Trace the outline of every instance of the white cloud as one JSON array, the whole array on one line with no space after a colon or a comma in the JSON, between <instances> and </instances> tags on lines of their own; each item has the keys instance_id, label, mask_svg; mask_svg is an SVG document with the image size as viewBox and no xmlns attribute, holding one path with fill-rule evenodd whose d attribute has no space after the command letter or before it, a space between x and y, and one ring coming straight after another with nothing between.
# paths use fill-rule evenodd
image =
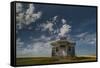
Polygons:
<instances>
[{"instance_id":1,"label":"white cloud","mask_svg":"<svg viewBox=\"0 0 100 68\"><path fill-rule=\"evenodd\" d=\"M75 39L73 38L72 37L70 34L67 35L67 39L70 43L71 42L75 43Z\"/></svg>"},{"instance_id":2,"label":"white cloud","mask_svg":"<svg viewBox=\"0 0 100 68\"><path fill-rule=\"evenodd\" d=\"M28 13L25 17L25 24L27 25L31 24L31 23L36 21L36 20L40 18L42 13L41 12L37 12L37 13L34 14L34 13L30 15Z\"/></svg>"},{"instance_id":3,"label":"white cloud","mask_svg":"<svg viewBox=\"0 0 100 68\"><path fill-rule=\"evenodd\" d=\"M33 13L35 9L34 5L33 4L29 4L29 8L26 10L26 14L30 14L29 15L33 14Z\"/></svg>"},{"instance_id":4,"label":"white cloud","mask_svg":"<svg viewBox=\"0 0 100 68\"><path fill-rule=\"evenodd\" d=\"M19 48L23 46L24 45L24 41L23 43L20 38L17 38L16 41L16 46Z\"/></svg>"},{"instance_id":5,"label":"white cloud","mask_svg":"<svg viewBox=\"0 0 100 68\"><path fill-rule=\"evenodd\" d=\"M88 32L85 32L81 33L75 36L80 38L83 37L88 34Z\"/></svg>"},{"instance_id":6,"label":"white cloud","mask_svg":"<svg viewBox=\"0 0 100 68\"><path fill-rule=\"evenodd\" d=\"M67 24L63 24L61 28L60 29L60 33L57 35L62 36L64 36L67 32L68 34L70 30L71 32L71 26Z\"/></svg>"},{"instance_id":7,"label":"white cloud","mask_svg":"<svg viewBox=\"0 0 100 68\"><path fill-rule=\"evenodd\" d=\"M65 24L66 22L66 20L65 19L61 19L62 23Z\"/></svg>"},{"instance_id":8,"label":"white cloud","mask_svg":"<svg viewBox=\"0 0 100 68\"><path fill-rule=\"evenodd\" d=\"M95 41L90 41L89 44L95 44Z\"/></svg>"},{"instance_id":9,"label":"white cloud","mask_svg":"<svg viewBox=\"0 0 100 68\"><path fill-rule=\"evenodd\" d=\"M22 12L22 4L20 3L16 3L16 13Z\"/></svg>"},{"instance_id":10,"label":"white cloud","mask_svg":"<svg viewBox=\"0 0 100 68\"><path fill-rule=\"evenodd\" d=\"M56 21L58 16L54 16L53 18L53 22L55 22Z\"/></svg>"},{"instance_id":11,"label":"white cloud","mask_svg":"<svg viewBox=\"0 0 100 68\"><path fill-rule=\"evenodd\" d=\"M17 40L18 44L17 42L17 47L19 43L20 45L21 43L21 47L18 47L17 50L17 57L50 57L51 55L52 50L51 52L52 48L51 44L50 46L51 40L50 42L51 38L52 37L48 37L44 35L39 36L41 37L35 39L31 37L31 43L27 44L28 45L22 46L26 43L24 41L23 43L19 37Z\"/></svg>"},{"instance_id":12,"label":"white cloud","mask_svg":"<svg viewBox=\"0 0 100 68\"><path fill-rule=\"evenodd\" d=\"M39 42L37 41L42 41L46 42L51 40L51 37L48 37L44 35L42 35L38 38L36 38L34 39L33 37L32 41Z\"/></svg>"},{"instance_id":13,"label":"white cloud","mask_svg":"<svg viewBox=\"0 0 100 68\"><path fill-rule=\"evenodd\" d=\"M40 27L44 28L42 30L42 31L46 31L47 30L52 33L56 33L56 32L53 27L54 25L57 29L57 24L56 24L58 16L52 16L54 17L50 18L50 20L47 20L46 23L41 24Z\"/></svg>"},{"instance_id":14,"label":"white cloud","mask_svg":"<svg viewBox=\"0 0 100 68\"><path fill-rule=\"evenodd\" d=\"M30 45L29 45L26 47L18 51L17 52L17 57L50 57L51 55L51 44L50 46L49 42L46 43L42 42L41 42L37 41L39 42L34 42Z\"/></svg>"},{"instance_id":15,"label":"white cloud","mask_svg":"<svg viewBox=\"0 0 100 68\"><path fill-rule=\"evenodd\" d=\"M56 21L58 16L54 16L52 20L50 21L47 20L47 22L40 25L43 29L41 30L44 31L49 30L47 31L51 32L52 36L54 34L58 34L58 36L64 36L65 34L70 32L71 30L71 26L67 24L66 25L66 20L65 19L61 19L62 23L63 23L61 28L58 27L55 21ZM55 26L55 30L54 28Z\"/></svg>"},{"instance_id":16,"label":"white cloud","mask_svg":"<svg viewBox=\"0 0 100 68\"><path fill-rule=\"evenodd\" d=\"M24 7L23 4L19 3L17 3L16 6L17 7L16 10L16 19L18 26L17 24L18 29L22 29L23 27L23 25L27 25L31 24L31 23L36 21L37 20L41 17L42 13L41 11L35 12L34 13L35 9L35 8L33 4L29 4L29 8L23 11L22 11Z\"/></svg>"},{"instance_id":17,"label":"white cloud","mask_svg":"<svg viewBox=\"0 0 100 68\"><path fill-rule=\"evenodd\" d=\"M85 36L83 35L80 37L79 35L80 39L79 38L78 42L91 45L96 45L96 34L95 33L93 34L86 33ZM83 34L84 34L84 33L83 32Z\"/></svg>"},{"instance_id":18,"label":"white cloud","mask_svg":"<svg viewBox=\"0 0 100 68\"><path fill-rule=\"evenodd\" d=\"M16 17L16 22L17 20L16 26L20 29L22 29L22 26L25 22L24 17L24 13L18 13Z\"/></svg>"},{"instance_id":19,"label":"white cloud","mask_svg":"<svg viewBox=\"0 0 100 68\"><path fill-rule=\"evenodd\" d=\"M88 44L95 45L96 45L96 34L88 34L85 39L86 40Z\"/></svg>"},{"instance_id":20,"label":"white cloud","mask_svg":"<svg viewBox=\"0 0 100 68\"><path fill-rule=\"evenodd\" d=\"M48 43L40 42L35 42L37 43L33 43L34 47L33 51L34 49L34 52L38 53L37 52L49 51L47 50L50 49L51 45L47 42Z\"/></svg>"},{"instance_id":21,"label":"white cloud","mask_svg":"<svg viewBox=\"0 0 100 68\"><path fill-rule=\"evenodd\" d=\"M47 21L46 24L42 24L43 30L43 31L47 30L51 31L50 32L54 30L53 27L53 23L51 21Z\"/></svg>"},{"instance_id":22,"label":"white cloud","mask_svg":"<svg viewBox=\"0 0 100 68\"><path fill-rule=\"evenodd\" d=\"M16 41L16 55L18 56L19 54L23 54L22 53L24 42L21 42L23 41L19 38L17 38ZM19 51L20 51L20 52L19 53Z\"/></svg>"}]
</instances>

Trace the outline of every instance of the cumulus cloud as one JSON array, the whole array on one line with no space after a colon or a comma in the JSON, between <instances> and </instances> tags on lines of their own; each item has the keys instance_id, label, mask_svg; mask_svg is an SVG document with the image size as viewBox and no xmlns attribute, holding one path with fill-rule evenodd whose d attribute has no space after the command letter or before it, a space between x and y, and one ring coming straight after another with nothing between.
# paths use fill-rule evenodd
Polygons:
<instances>
[{"instance_id":1,"label":"cumulus cloud","mask_svg":"<svg viewBox=\"0 0 100 68\"><path fill-rule=\"evenodd\" d=\"M86 33L82 33L82 36L81 33L79 37L81 38L77 41L84 44L95 45L96 45L96 34L94 33L92 34L88 33L84 32Z\"/></svg>"},{"instance_id":2,"label":"cumulus cloud","mask_svg":"<svg viewBox=\"0 0 100 68\"><path fill-rule=\"evenodd\" d=\"M33 14L33 13L35 9L34 5L33 4L29 4L29 8L26 10L26 14L30 14L29 15Z\"/></svg>"},{"instance_id":3,"label":"cumulus cloud","mask_svg":"<svg viewBox=\"0 0 100 68\"><path fill-rule=\"evenodd\" d=\"M45 35L41 35L40 39L46 41L52 40L51 39L51 37L46 37Z\"/></svg>"},{"instance_id":4,"label":"cumulus cloud","mask_svg":"<svg viewBox=\"0 0 100 68\"><path fill-rule=\"evenodd\" d=\"M29 45L26 45L28 46L22 49L17 51L17 57L50 57L51 55L51 44L50 46L49 42L45 42L47 43L43 42L37 41L39 42L34 42Z\"/></svg>"},{"instance_id":5,"label":"cumulus cloud","mask_svg":"<svg viewBox=\"0 0 100 68\"><path fill-rule=\"evenodd\" d=\"M22 4L20 3L16 3L16 13L22 12Z\"/></svg>"},{"instance_id":6,"label":"cumulus cloud","mask_svg":"<svg viewBox=\"0 0 100 68\"><path fill-rule=\"evenodd\" d=\"M16 17L17 25L18 29L22 29L23 27L23 25L27 25L31 24L31 23L36 21L37 20L41 17L42 13L41 11L35 12L35 8L33 4L29 4L27 9L26 10L22 8L26 8L22 5L24 4L18 3L16 3Z\"/></svg>"},{"instance_id":7,"label":"cumulus cloud","mask_svg":"<svg viewBox=\"0 0 100 68\"><path fill-rule=\"evenodd\" d=\"M61 19L62 23L65 24L66 22L66 20L65 19Z\"/></svg>"},{"instance_id":8,"label":"cumulus cloud","mask_svg":"<svg viewBox=\"0 0 100 68\"><path fill-rule=\"evenodd\" d=\"M18 13L16 16L16 23L17 21L16 25L18 29L22 29L22 26L25 22L24 17L24 13Z\"/></svg>"},{"instance_id":9,"label":"cumulus cloud","mask_svg":"<svg viewBox=\"0 0 100 68\"><path fill-rule=\"evenodd\" d=\"M61 36L65 36L66 33L70 33L68 32L71 31L71 26L67 24L63 24L61 28L60 29L60 33L57 35Z\"/></svg>"},{"instance_id":10,"label":"cumulus cloud","mask_svg":"<svg viewBox=\"0 0 100 68\"><path fill-rule=\"evenodd\" d=\"M17 38L16 41L16 54L17 56L21 54L22 54L23 46L24 46L24 42L19 38ZM20 52L19 53L19 51L20 51Z\"/></svg>"},{"instance_id":11,"label":"cumulus cloud","mask_svg":"<svg viewBox=\"0 0 100 68\"><path fill-rule=\"evenodd\" d=\"M48 37L44 35L42 35L38 38L32 38L32 41L35 42L41 41L44 42L50 41L52 38L53 37Z\"/></svg>"},{"instance_id":12,"label":"cumulus cloud","mask_svg":"<svg viewBox=\"0 0 100 68\"><path fill-rule=\"evenodd\" d=\"M24 41L23 43L20 38L17 38L16 41L16 46L19 48L23 46L24 45Z\"/></svg>"},{"instance_id":13,"label":"cumulus cloud","mask_svg":"<svg viewBox=\"0 0 100 68\"><path fill-rule=\"evenodd\" d=\"M43 31L47 30L51 32L52 30L53 32L53 25L54 25L51 21L47 21L46 23L42 25L43 29Z\"/></svg>"},{"instance_id":14,"label":"cumulus cloud","mask_svg":"<svg viewBox=\"0 0 100 68\"><path fill-rule=\"evenodd\" d=\"M43 29L43 31L46 31L47 30L52 33L52 32L55 33L56 33L56 32L53 27L54 25L57 29L57 23L56 25L58 16L52 16L54 17L50 18L52 20L47 20L46 23L44 23L40 25Z\"/></svg>"},{"instance_id":15,"label":"cumulus cloud","mask_svg":"<svg viewBox=\"0 0 100 68\"><path fill-rule=\"evenodd\" d=\"M26 14L25 19L25 24L27 25L31 24L31 23L36 21L36 20L40 18L42 13L41 12L37 12L37 13L29 15L30 14Z\"/></svg>"},{"instance_id":16,"label":"cumulus cloud","mask_svg":"<svg viewBox=\"0 0 100 68\"><path fill-rule=\"evenodd\" d=\"M96 34L88 34L85 38L85 39L87 42L87 43L92 45L96 45Z\"/></svg>"},{"instance_id":17,"label":"cumulus cloud","mask_svg":"<svg viewBox=\"0 0 100 68\"><path fill-rule=\"evenodd\" d=\"M36 52L43 52L44 51L45 53L45 50L48 54L47 50L48 52L48 48L50 51L51 44L50 46L49 42L43 43L45 42L36 42L38 43L34 43L34 50L33 48L34 52L38 53Z\"/></svg>"},{"instance_id":18,"label":"cumulus cloud","mask_svg":"<svg viewBox=\"0 0 100 68\"><path fill-rule=\"evenodd\" d=\"M71 31L71 26L67 24L65 19L61 19L61 20L63 24L60 25L62 25L61 28L57 26L59 25L56 24L57 22L56 23L57 19L58 16L54 16L51 21L48 21L47 19L46 23L44 23L40 26L44 29L41 30L44 31L49 30L47 31L51 32L52 36L53 34L57 34L59 36L64 36Z\"/></svg>"}]
</instances>

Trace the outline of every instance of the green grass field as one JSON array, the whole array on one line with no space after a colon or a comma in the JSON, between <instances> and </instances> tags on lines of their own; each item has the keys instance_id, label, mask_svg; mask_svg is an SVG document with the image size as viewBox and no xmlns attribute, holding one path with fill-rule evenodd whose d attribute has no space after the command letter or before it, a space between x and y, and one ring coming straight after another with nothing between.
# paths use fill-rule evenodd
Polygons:
<instances>
[{"instance_id":1,"label":"green grass field","mask_svg":"<svg viewBox=\"0 0 100 68\"><path fill-rule=\"evenodd\" d=\"M78 62L91 61L96 61L96 57L91 57L87 56L89 57L76 57L72 58L68 57L61 58L57 57L40 57L26 58L16 58L16 65L31 65L44 64L48 64L61 63L65 63Z\"/></svg>"}]
</instances>

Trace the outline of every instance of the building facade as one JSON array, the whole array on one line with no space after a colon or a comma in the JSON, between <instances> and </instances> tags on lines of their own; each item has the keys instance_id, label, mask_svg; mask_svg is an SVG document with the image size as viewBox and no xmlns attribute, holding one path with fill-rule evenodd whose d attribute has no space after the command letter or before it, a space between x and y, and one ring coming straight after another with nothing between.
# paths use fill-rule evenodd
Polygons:
<instances>
[{"instance_id":1,"label":"building facade","mask_svg":"<svg viewBox=\"0 0 100 68\"><path fill-rule=\"evenodd\" d=\"M52 47L52 57L58 56L59 57L67 57L65 56L70 57L74 57L75 55L75 43L70 42L65 39L61 39L56 41L51 43Z\"/></svg>"}]
</instances>

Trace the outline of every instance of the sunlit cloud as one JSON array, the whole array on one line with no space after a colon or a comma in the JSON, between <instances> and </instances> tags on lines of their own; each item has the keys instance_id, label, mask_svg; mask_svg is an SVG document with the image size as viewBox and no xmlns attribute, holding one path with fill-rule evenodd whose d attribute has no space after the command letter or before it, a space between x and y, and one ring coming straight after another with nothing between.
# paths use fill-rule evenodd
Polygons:
<instances>
[{"instance_id":1,"label":"sunlit cloud","mask_svg":"<svg viewBox=\"0 0 100 68\"><path fill-rule=\"evenodd\" d=\"M62 27L60 29L59 37L60 36L65 36L65 34L70 32L71 30L71 26L67 24L66 24L62 25Z\"/></svg>"},{"instance_id":2,"label":"sunlit cloud","mask_svg":"<svg viewBox=\"0 0 100 68\"><path fill-rule=\"evenodd\" d=\"M42 14L42 12L41 11L35 12L34 13L35 9L35 6L33 4L29 4L27 10L26 8L26 12L25 10L23 11L22 11L24 7L23 4L19 3L16 3L16 15L17 27L18 29L22 29L24 25L28 25L34 22L40 18Z\"/></svg>"}]
</instances>

